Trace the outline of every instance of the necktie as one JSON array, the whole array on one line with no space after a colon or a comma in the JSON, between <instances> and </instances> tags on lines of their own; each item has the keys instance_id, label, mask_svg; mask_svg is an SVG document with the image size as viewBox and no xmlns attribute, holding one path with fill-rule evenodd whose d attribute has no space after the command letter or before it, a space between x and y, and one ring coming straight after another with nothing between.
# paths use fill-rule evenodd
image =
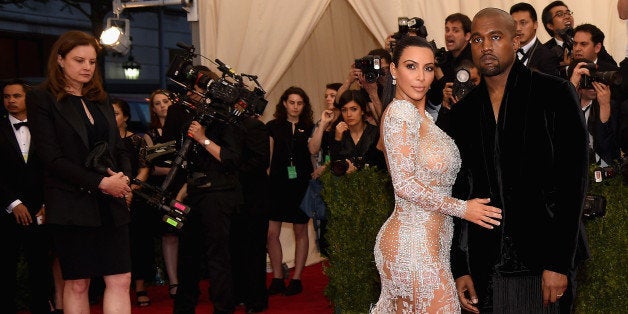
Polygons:
<instances>
[{"instance_id":1,"label":"necktie","mask_svg":"<svg viewBox=\"0 0 628 314\"><path fill-rule=\"evenodd\" d=\"M28 128L28 122L24 121L25 122L20 122L13 124L13 127L16 129L14 130L18 130L23 126L27 126Z\"/></svg>"}]
</instances>

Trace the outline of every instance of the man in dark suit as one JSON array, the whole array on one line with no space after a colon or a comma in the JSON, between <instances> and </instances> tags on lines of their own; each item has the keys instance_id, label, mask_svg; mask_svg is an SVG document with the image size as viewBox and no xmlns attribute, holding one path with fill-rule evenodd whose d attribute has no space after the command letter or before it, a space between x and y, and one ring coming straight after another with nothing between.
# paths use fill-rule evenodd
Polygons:
<instances>
[{"instance_id":1,"label":"man in dark suit","mask_svg":"<svg viewBox=\"0 0 628 314\"><path fill-rule=\"evenodd\" d=\"M517 29L516 30L519 37L521 47L517 53L517 57L530 69L537 70L547 74L555 75L560 61L559 58L543 45L542 45L536 35L538 24L536 11L533 6L528 3L521 2L513 5L510 9L510 13L515 21Z\"/></svg>"},{"instance_id":2,"label":"man in dark suit","mask_svg":"<svg viewBox=\"0 0 628 314\"><path fill-rule=\"evenodd\" d=\"M474 62L482 71L481 83L456 105L448 116L452 118L448 132L454 139L460 150L462 166L452 195L459 198L490 198L490 205L501 208L503 217L501 226L491 229L480 228L456 218L451 255L452 270L462 308L474 312L517 313L540 313L544 306L552 306L550 310L567 312L572 304L573 275L580 258L575 252L584 247L581 220L588 170L587 134L575 89L568 81L531 70L515 59L519 44L515 22L507 12L494 8L480 10L473 19L470 43Z\"/></svg>"},{"instance_id":3,"label":"man in dark suit","mask_svg":"<svg viewBox=\"0 0 628 314\"><path fill-rule=\"evenodd\" d=\"M31 138L27 118L25 95L29 87L24 81L16 79L8 82L3 90L4 106L8 114L0 122L0 171L2 175L0 181L0 206L3 210L0 216L0 236L3 240L3 254L4 266L0 268L0 280L5 290L0 295L0 305L9 313L17 312L15 300L16 296L16 279L18 259L21 245L23 245L28 273L28 285L30 297L29 310L33 313L50 313L49 301L52 293L50 245L49 236L43 224L45 210L43 205L43 165L31 144Z\"/></svg>"}]
</instances>

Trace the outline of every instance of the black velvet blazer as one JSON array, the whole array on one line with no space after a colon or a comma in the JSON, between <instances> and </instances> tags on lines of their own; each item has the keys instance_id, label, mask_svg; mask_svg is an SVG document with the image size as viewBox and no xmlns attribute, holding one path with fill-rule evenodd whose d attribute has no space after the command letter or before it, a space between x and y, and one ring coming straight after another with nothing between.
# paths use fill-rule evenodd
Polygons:
<instances>
[{"instance_id":1,"label":"black velvet blazer","mask_svg":"<svg viewBox=\"0 0 628 314\"><path fill-rule=\"evenodd\" d=\"M99 226L103 223L99 205L103 201L109 204L114 224L121 225L130 222L130 215L124 199L104 195L97 187L104 176L85 167L84 162L90 150L87 131L80 112L83 108L73 104L66 98L58 102L52 94L42 89L36 89L26 94L26 99L32 142L44 163L45 171L44 195L46 204L46 220L51 224L85 226ZM128 177L132 177L129 156L121 139L115 120L112 105L107 101L96 105L104 116L108 125L108 143L118 171L123 171Z\"/></svg>"},{"instance_id":2,"label":"black velvet blazer","mask_svg":"<svg viewBox=\"0 0 628 314\"><path fill-rule=\"evenodd\" d=\"M478 294L486 293L491 273L498 271L505 273L541 273L544 269L566 274L574 267L576 251L582 239L581 218L588 177L587 132L575 89L568 81L528 69L517 60L510 71L497 122L494 117L486 84L484 80L452 109L449 133L455 140L461 152L462 166L454 191L454 196L465 199L490 197L492 205L503 208L502 225L491 230L457 219L452 248L452 270L455 278L468 274L472 275Z\"/></svg>"}]
</instances>

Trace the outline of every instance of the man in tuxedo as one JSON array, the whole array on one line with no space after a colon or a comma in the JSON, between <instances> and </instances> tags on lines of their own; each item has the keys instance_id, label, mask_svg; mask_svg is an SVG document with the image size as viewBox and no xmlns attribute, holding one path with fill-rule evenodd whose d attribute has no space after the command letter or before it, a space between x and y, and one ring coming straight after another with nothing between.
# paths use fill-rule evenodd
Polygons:
<instances>
[{"instance_id":1,"label":"man in tuxedo","mask_svg":"<svg viewBox=\"0 0 628 314\"><path fill-rule=\"evenodd\" d=\"M538 24L536 11L533 6L528 3L521 2L511 6L510 13L515 21L517 27L516 31L520 41L520 47L517 53L517 58L525 64L530 69L553 75L557 74L557 68L560 61L558 57L554 54L540 42L536 35Z\"/></svg>"},{"instance_id":2,"label":"man in tuxedo","mask_svg":"<svg viewBox=\"0 0 628 314\"><path fill-rule=\"evenodd\" d=\"M28 87L25 81L15 79L8 82L3 89L3 101L7 114L0 122L0 174L0 207L2 211L0 215L0 238L4 239L3 252L4 266L0 268L0 280L5 290L0 295L0 305L11 314L17 312L16 304L17 266L21 245L23 247L28 268L28 285L30 297L29 308L31 313L50 313L49 300L52 292L50 244L44 223L45 212L43 201L43 165L33 148L27 118L25 97Z\"/></svg>"}]
</instances>

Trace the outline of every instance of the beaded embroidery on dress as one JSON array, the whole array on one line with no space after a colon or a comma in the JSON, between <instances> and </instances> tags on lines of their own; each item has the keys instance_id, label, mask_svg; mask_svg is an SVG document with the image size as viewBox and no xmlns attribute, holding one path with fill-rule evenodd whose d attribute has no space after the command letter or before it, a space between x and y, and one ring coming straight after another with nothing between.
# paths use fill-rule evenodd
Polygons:
<instances>
[{"instance_id":1,"label":"beaded embroidery on dress","mask_svg":"<svg viewBox=\"0 0 628 314\"><path fill-rule=\"evenodd\" d=\"M462 217L466 209L466 202L451 197L451 191L461 164L459 152L453 140L436 125L428 114L428 118L423 117L414 105L404 100L394 100L387 108L382 119L382 133L389 172L391 176L395 195L395 209L378 233L374 250L375 260L381 279L381 295L370 313L460 313L460 306L450 268L450 246L453 234L453 221L451 216Z\"/></svg>"}]
</instances>

